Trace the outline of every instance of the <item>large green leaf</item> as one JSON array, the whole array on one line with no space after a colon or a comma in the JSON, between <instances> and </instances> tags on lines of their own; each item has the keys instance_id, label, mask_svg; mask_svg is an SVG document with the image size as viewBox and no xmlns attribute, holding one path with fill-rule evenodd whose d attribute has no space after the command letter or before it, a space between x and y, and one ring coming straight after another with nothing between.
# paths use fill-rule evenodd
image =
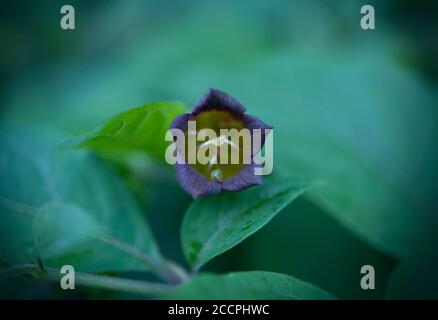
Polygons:
<instances>
[{"instance_id":1,"label":"large green leaf","mask_svg":"<svg viewBox=\"0 0 438 320\"><path fill-rule=\"evenodd\" d=\"M197 276L179 288L175 291L163 296L166 299L252 299L263 300L267 299L280 300L308 300L335 299L335 297L320 288L287 275L278 273L259 271L252 271L248 272L239 272L222 275L204 274Z\"/></svg>"},{"instance_id":2,"label":"large green leaf","mask_svg":"<svg viewBox=\"0 0 438 320\"><path fill-rule=\"evenodd\" d=\"M168 130L171 123L176 116L186 111L186 107L182 104L178 102L156 102L151 104L146 105L123 112L110 119L103 127L92 133L79 138L80 145L88 147L110 158L118 158L140 154L146 155L157 162L164 162L164 158L165 150L169 143L165 141L165 135Z\"/></svg>"},{"instance_id":3,"label":"large green leaf","mask_svg":"<svg viewBox=\"0 0 438 320\"><path fill-rule=\"evenodd\" d=\"M262 185L239 192L223 192L219 195L197 199L187 210L181 229L182 246L186 257L194 269L198 269L209 260L231 248L264 226L278 213L286 206L309 187L309 184L297 183L292 180L279 180L270 178Z\"/></svg>"},{"instance_id":4,"label":"large green leaf","mask_svg":"<svg viewBox=\"0 0 438 320\"><path fill-rule=\"evenodd\" d=\"M199 71L187 72L180 82L189 83L191 78L210 83L239 98L249 111L274 127L275 147L275 167L283 169L300 179L323 179L327 184L311 193L313 201L322 207L346 228L375 248L395 258L410 255L419 249L435 247L438 242L438 216L432 213L436 212L435 195L438 181L436 139L438 135L436 94L427 88L418 77L398 65L390 48L375 39L353 50L310 50L306 48L286 47L264 60L243 68L237 73L233 68L217 70L214 76ZM191 97L198 95L199 91L194 88ZM253 77L261 73L265 77Z\"/></svg>"},{"instance_id":5,"label":"large green leaf","mask_svg":"<svg viewBox=\"0 0 438 320\"><path fill-rule=\"evenodd\" d=\"M356 237L318 206L310 202L308 198L309 192L295 200L264 228L235 247L208 263L208 270L218 273L228 272L232 270L269 270L292 275L325 289L341 299L383 299L388 279L396 264L394 260L377 251ZM360 288L361 268L365 264L373 265L376 271L375 290L364 290Z\"/></svg>"},{"instance_id":6,"label":"large green leaf","mask_svg":"<svg viewBox=\"0 0 438 320\"><path fill-rule=\"evenodd\" d=\"M147 270L141 258L128 253L126 248L134 247L156 259L160 258L155 242L139 208L120 179L109 166L83 151L75 152L51 149L57 140L48 135L15 129L14 131L2 130L0 138L1 149L0 154L1 163L0 170L2 178L0 184L0 259L10 264L29 263L41 258L44 264L57 268L64 264L71 264L79 270L96 272L114 270Z\"/></svg>"},{"instance_id":7,"label":"large green leaf","mask_svg":"<svg viewBox=\"0 0 438 320\"><path fill-rule=\"evenodd\" d=\"M82 245L84 249L91 246L90 243L94 238L102 237L103 229L96 220L81 208L73 204L52 202L43 206L33 214L32 225L32 233L35 249L41 259L47 264L49 259L54 259L71 254L75 254Z\"/></svg>"},{"instance_id":8,"label":"large green leaf","mask_svg":"<svg viewBox=\"0 0 438 320\"><path fill-rule=\"evenodd\" d=\"M275 128L277 158L275 163L300 178L306 179L317 178L327 182L326 186L312 191L313 199L353 232L376 248L395 257L405 256L425 248L434 248L438 242L438 216L434 214L436 189L438 178L434 165L438 159L434 144L438 133L436 123L436 106L437 96L427 89L410 73L397 66L390 54L382 50L378 55L361 47L362 51L353 59L342 54L334 55L329 52L321 54L304 50L297 54L297 60L287 58L282 54L259 68L269 71L278 81L274 86L254 80L252 86L241 93L248 97L247 106L254 106L254 113L258 114ZM264 96L255 100L251 93L261 87L265 87ZM276 116L263 107L269 104L276 105Z\"/></svg>"},{"instance_id":9,"label":"large green leaf","mask_svg":"<svg viewBox=\"0 0 438 320\"><path fill-rule=\"evenodd\" d=\"M438 299L438 256L437 252L422 252L405 259L404 259L394 271L389 282L386 295L387 299Z\"/></svg>"}]
</instances>

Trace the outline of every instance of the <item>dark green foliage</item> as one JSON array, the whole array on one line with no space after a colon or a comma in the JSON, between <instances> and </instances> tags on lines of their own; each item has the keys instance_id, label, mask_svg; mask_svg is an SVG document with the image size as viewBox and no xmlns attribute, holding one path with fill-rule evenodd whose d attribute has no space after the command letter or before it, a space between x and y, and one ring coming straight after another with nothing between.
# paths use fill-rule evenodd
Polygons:
<instances>
[{"instance_id":1,"label":"dark green foliage","mask_svg":"<svg viewBox=\"0 0 438 320\"><path fill-rule=\"evenodd\" d=\"M184 6L140 1L134 5L110 3L104 7L81 3L77 31L66 33L58 30L59 18L52 6L38 6L38 10L19 10L0 22L13 41L3 41L0 67L8 77L0 83L2 91L0 117L0 229L1 297L65 298L58 284L7 276L12 269L37 264L56 269L71 263L79 272L122 279L136 279L138 297L183 298L293 298L304 299L337 298L437 298L438 287L437 276L438 217L436 213L438 112L436 64L433 57L436 23L425 7L418 16L408 3L402 6L395 1L375 4L378 15L376 31L364 31L359 28L361 2L279 1L221 1L220 5L207 1L184 1ZM187 111L209 87L221 89L241 100L249 112L274 127L274 173L263 185L239 192L192 200L176 183L173 168L164 162L164 133L175 116ZM125 298L125 290L101 291L105 286L79 288L80 298ZM372 264L376 271L376 291L360 289L360 266ZM171 283L187 281L165 293L147 290L149 281L159 282L158 276ZM184 269L198 271L189 280ZM25 37L15 36L11 30L21 30ZM24 32L31 20L36 27ZM110 28L102 21L116 21ZM173 100L185 102L155 102Z\"/></svg>"}]
</instances>

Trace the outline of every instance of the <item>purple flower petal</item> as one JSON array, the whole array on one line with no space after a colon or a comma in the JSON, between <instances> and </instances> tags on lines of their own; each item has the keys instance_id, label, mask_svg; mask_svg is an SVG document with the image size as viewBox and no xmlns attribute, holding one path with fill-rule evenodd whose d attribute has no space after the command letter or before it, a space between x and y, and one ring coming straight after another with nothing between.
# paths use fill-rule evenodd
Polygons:
<instances>
[{"instance_id":1,"label":"purple flower petal","mask_svg":"<svg viewBox=\"0 0 438 320\"><path fill-rule=\"evenodd\" d=\"M204 95L193 109L192 112L193 115L197 115L202 112L213 110L221 110L229 112L236 116L242 115L246 110L244 106L238 101L233 97L221 91L214 89L210 89L207 94Z\"/></svg>"},{"instance_id":2,"label":"purple flower petal","mask_svg":"<svg viewBox=\"0 0 438 320\"><path fill-rule=\"evenodd\" d=\"M260 151L265 142L265 130L273 128L256 117L245 114L246 109L241 103L231 96L221 91L214 89L210 89L200 100L193 109L192 112L177 116L172 123L170 129L179 129L183 131L187 131L188 121L195 120L198 115L204 112L215 110L227 112L243 123L244 128L249 129L254 136L255 129L261 129L261 141L255 145L251 157L251 161L256 154ZM195 198L200 196L218 194L223 189L230 191L238 191L253 186L262 184L262 176L255 174L256 163L246 164L233 176L222 181L218 180L211 180L196 170L195 168L188 164L176 163L176 176L179 183L183 188ZM178 155L183 154L182 146L177 146Z\"/></svg>"},{"instance_id":3,"label":"purple flower petal","mask_svg":"<svg viewBox=\"0 0 438 320\"><path fill-rule=\"evenodd\" d=\"M241 118L244 124L244 127L250 130L253 138L255 137L254 133L254 129L261 129L261 140L256 146L253 141L253 146L252 155L256 155L262 148L264 146L266 135L265 130L272 130L273 128L274 127L268 125L256 117L251 115L243 114Z\"/></svg>"},{"instance_id":4,"label":"purple flower petal","mask_svg":"<svg viewBox=\"0 0 438 320\"><path fill-rule=\"evenodd\" d=\"M248 164L244 165L237 175L231 178L227 179L222 182L222 188L229 191L239 191L246 188L253 186L262 184L263 180L261 175L255 175L254 170L255 164Z\"/></svg>"},{"instance_id":5,"label":"purple flower petal","mask_svg":"<svg viewBox=\"0 0 438 320\"><path fill-rule=\"evenodd\" d=\"M221 187L221 183L211 180L207 180L203 175L199 173L193 168L189 165L183 164L176 164L176 176L177 180L182 187L195 198L204 195L209 195L216 194L220 193Z\"/></svg>"},{"instance_id":6,"label":"purple flower petal","mask_svg":"<svg viewBox=\"0 0 438 320\"><path fill-rule=\"evenodd\" d=\"M179 129L183 131L187 130L188 121L195 117L190 113L186 113L175 117L175 118L171 124L170 127L170 129Z\"/></svg>"}]
</instances>

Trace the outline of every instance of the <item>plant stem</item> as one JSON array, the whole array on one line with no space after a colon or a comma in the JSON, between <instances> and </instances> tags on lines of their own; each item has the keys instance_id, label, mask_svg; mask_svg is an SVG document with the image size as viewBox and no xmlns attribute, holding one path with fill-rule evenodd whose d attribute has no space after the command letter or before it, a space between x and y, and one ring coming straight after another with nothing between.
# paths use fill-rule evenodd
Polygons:
<instances>
[{"instance_id":1,"label":"plant stem","mask_svg":"<svg viewBox=\"0 0 438 320\"><path fill-rule=\"evenodd\" d=\"M121 250L144 261L149 267L149 268L165 281L171 284L178 284L187 280L188 276L187 272L182 267L171 261L168 261L162 257L154 258L151 257L137 248L128 243L108 234L94 236L95 238L116 247ZM34 213L38 208L30 205L0 196L0 205L20 213L26 214L31 217L33 217Z\"/></svg>"},{"instance_id":2,"label":"plant stem","mask_svg":"<svg viewBox=\"0 0 438 320\"><path fill-rule=\"evenodd\" d=\"M100 236L99 239L108 243L142 260L159 276L164 280L171 284L178 284L187 280L188 276L185 270L173 263L168 262L162 258L158 260L152 258L148 255L127 243L116 238L106 235L108 236Z\"/></svg>"},{"instance_id":3,"label":"plant stem","mask_svg":"<svg viewBox=\"0 0 438 320\"><path fill-rule=\"evenodd\" d=\"M92 274L75 272L75 283L80 285L112 290L149 295L159 295L173 290L176 286L167 284L155 283L138 280L105 276ZM57 269L47 268L41 269L35 265L22 265L10 268L2 272L1 275L12 273L24 273L31 274L39 278L59 282L63 275Z\"/></svg>"}]
</instances>

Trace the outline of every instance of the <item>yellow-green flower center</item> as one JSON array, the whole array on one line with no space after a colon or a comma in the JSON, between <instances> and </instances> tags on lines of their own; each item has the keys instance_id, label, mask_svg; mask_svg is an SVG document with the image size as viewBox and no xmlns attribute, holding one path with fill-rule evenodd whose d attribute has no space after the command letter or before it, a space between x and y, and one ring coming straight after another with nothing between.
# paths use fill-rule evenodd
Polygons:
<instances>
[{"instance_id":1,"label":"yellow-green flower center","mask_svg":"<svg viewBox=\"0 0 438 320\"><path fill-rule=\"evenodd\" d=\"M248 152L242 147L243 139L234 140L230 139L230 136L221 132L221 129L235 129L239 131L244 128L243 122L236 118L228 112L215 110L200 113L192 120L196 121L196 133L191 132L192 136L194 133L199 138L200 136L202 141L197 140L196 150L198 151L206 149L207 146L209 149L206 153L208 159L208 163L204 164L197 162L191 165L195 170L204 176L209 180L213 180L219 182L234 176L242 169L244 156L243 152ZM210 129L215 132L216 137L212 138L203 135L203 129ZM239 159L236 164L231 164L232 153L238 154ZM227 163L221 160L221 154L227 154ZM188 144L186 140L186 155L188 154ZM227 149L221 151L222 147ZM188 135L186 132L186 139Z\"/></svg>"}]
</instances>

